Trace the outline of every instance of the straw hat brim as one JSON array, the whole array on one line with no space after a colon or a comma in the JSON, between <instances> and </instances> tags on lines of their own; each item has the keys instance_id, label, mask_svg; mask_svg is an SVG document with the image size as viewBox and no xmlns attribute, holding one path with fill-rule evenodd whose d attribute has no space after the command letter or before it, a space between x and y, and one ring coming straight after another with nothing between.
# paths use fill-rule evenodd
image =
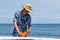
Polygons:
<instances>
[{"instance_id":1,"label":"straw hat brim","mask_svg":"<svg viewBox=\"0 0 60 40\"><path fill-rule=\"evenodd\" d=\"M23 9L24 7L27 11L32 12L32 8L28 8L27 6L23 5Z\"/></svg>"}]
</instances>

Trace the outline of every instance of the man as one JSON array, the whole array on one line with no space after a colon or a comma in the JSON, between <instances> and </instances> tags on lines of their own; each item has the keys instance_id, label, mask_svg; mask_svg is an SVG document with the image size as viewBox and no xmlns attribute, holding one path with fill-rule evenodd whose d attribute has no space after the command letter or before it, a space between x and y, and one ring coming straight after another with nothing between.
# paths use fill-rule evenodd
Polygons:
<instances>
[{"instance_id":1,"label":"man","mask_svg":"<svg viewBox=\"0 0 60 40\"><path fill-rule=\"evenodd\" d=\"M18 37L16 36L21 37L25 37L30 33L32 28L31 25L31 16L27 13L32 12L32 9L30 4L25 4L23 5L23 9L24 10L15 12L15 14L13 22L14 27L13 36Z\"/></svg>"}]
</instances>

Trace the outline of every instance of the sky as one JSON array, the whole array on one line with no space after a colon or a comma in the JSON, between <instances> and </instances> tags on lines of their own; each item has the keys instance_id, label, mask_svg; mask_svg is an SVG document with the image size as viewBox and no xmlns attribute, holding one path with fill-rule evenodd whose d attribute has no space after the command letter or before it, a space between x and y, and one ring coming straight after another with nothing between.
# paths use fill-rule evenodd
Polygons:
<instances>
[{"instance_id":1,"label":"sky","mask_svg":"<svg viewBox=\"0 0 60 40\"><path fill-rule=\"evenodd\" d=\"M32 5L33 12L28 13L31 15L32 24L33 23L39 24L44 23L42 24L47 23L55 23L60 24L60 0L0 0L0 23L13 23L13 21L14 15L16 11L21 11L22 9L22 5L28 3Z\"/></svg>"}]
</instances>

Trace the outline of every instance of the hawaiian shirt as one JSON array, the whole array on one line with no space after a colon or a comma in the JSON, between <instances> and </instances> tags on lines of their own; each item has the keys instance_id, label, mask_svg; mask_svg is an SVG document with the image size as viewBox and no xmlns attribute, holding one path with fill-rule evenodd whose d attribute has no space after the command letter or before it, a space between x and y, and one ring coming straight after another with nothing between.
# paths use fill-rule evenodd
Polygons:
<instances>
[{"instance_id":1,"label":"hawaiian shirt","mask_svg":"<svg viewBox=\"0 0 60 40\"><path fill-rule=\"evenodd\" d=\"M18 27L21 32L24 32L28 30L26 29L29 29L31 25L31 16L28 14L24 15L23 16L22 11L19 11L15 12L15 13L13 21L14 23L16 21ZM14 27L14 31L12 32L16 33L17 32L15 28Z\"/></svg>"}]
</instances>

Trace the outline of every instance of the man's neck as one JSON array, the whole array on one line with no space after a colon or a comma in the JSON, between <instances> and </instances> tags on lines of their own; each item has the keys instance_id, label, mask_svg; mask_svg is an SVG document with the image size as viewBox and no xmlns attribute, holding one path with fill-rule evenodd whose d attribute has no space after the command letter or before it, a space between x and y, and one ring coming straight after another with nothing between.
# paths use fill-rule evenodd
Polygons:
<instances>
[{"instance_id":1,"label":"man's neck","mask_svg":"<svg viewBox=\"0 0 60 40\"><path fill-rule=\"evenodd\" d=\"M24 9L22 12L23 15L26 15L26 11Z\"/></svg>"}]
</instances>

